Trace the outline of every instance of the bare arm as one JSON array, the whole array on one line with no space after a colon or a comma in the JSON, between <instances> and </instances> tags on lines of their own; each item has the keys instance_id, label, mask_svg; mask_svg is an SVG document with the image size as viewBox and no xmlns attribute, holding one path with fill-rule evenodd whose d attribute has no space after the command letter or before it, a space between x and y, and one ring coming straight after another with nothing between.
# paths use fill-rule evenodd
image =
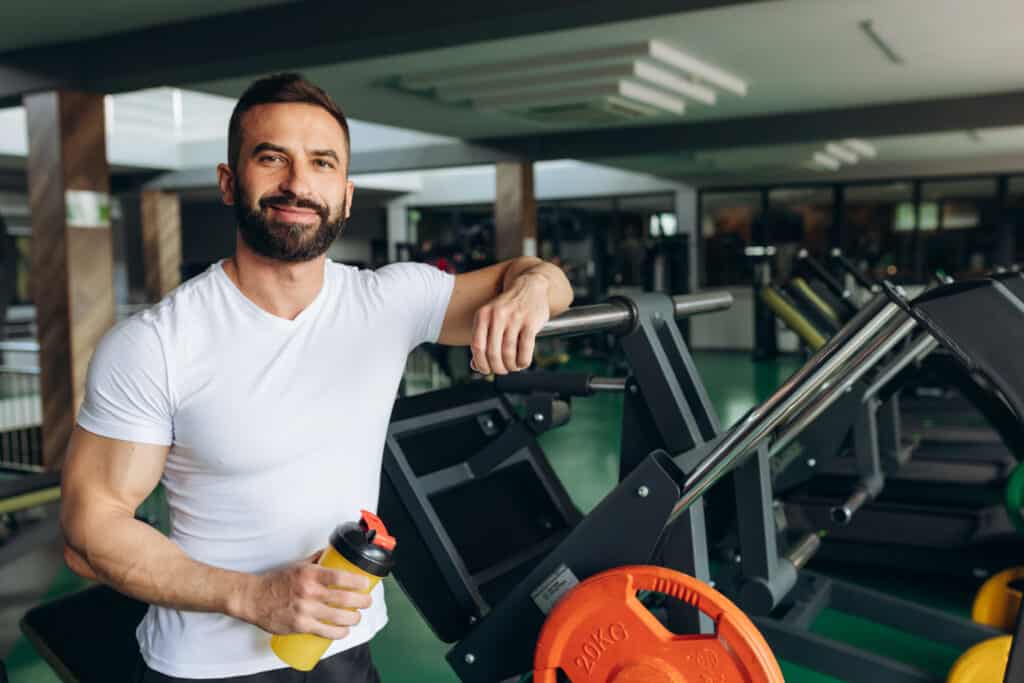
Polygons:
<instances>
[{"instance_id":1,"label":"bare arm","mask_svg":"<svg viewBox=\"0 0 1024 683\"><path fill-rule=\"evenodd\" d=\"M169 451L168 447L106 439L76 426L63 469L61 523L68 546L64 553L70 567L81 575L107 583L119 591L148 603L189 611L218 612L252 623L273 633L309 632L335 639L346 637L349 626L358 621L358 613L345 608L366 608L370 597L351 592L366 587L365 578L316 566L308 559L283 570L258 576L215 567L195 561L159 531L134 517L135 510L157 486ZM331 626L320 621L328 621L341 626Z\"/></svg>"},{"instance_id":2,"label":"bare arm","mask_svg":"<svg viewBox=\"0 0 1024 683\"><path fill-rule=\"evenodd\" d=\"M548 320L566 310L572 302L573 294L571 286L563 272L556 266L534 257L521 257L458 276L439 339L440 343L450 345L471 345L473 354L473 366L480 372L502 374L527 368L532 361L536 335Z\"/></svg>"}]
</instances>

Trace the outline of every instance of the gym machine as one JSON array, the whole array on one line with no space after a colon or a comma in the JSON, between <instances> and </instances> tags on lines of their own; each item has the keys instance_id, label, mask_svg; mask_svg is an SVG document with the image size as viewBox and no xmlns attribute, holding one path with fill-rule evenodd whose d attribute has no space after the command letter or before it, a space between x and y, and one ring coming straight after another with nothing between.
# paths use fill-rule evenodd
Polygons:
<instances>
[{"instance_id":1,"label":"gym machine","mask_svg":"<svg viewBox=\"0 0 1024 683\"><path fill-rule=\"evenodd\" d=\"M877 565L956 575L968 578L984 578L1016 562L1023 545L1001 509L1001 497L1017 460L1001 447L993 449L982 444L923 443L903 436L899 398L905 370L932 356L937 344L928 334L919 334L895 352L871 382L854 386L850 394L819 417L819 424L810 425L790 452L778 454L776 492L783 496L787 516L797 529L830 529L830 541L820 557L845 563ZM778 316L797 329L808 324L800 312L780 299L768 297ZM844 499L853 482L860 481L860 495L853 499L854 507L868 505L855 521ZM1019 440L1022 425L1003 407L1004 432ZM1003 405L986 388L988 403ZM957 362L956 372L968 375Z\"/></svg>"},{"instance_id":2,"label":"gym machine","mask_svg":"<svg viewBox=\"0 0 1024 683\"><path fill-rule=\"evenodd\" d=\"M0 539L0 567L41 545L55 539L59 536L59 523L55 515L26 522L21 518L20 513L58 501L60 497L60 473L28 473L11 471L11 478L0 478L0 519L4 524L4 537Z\"/></svg>"},{"instance_id":3,"label":"gym machine","mask_svg":"<svg viewBox=\"0 0 1024 683\"><path fill-rule=\"evenodd\" d=\"M622 453L622 482L591 512L574 525L560 512L561 484L545 476L526 477L543 469L520 459L520 478L480 468L500 458L529 458L523 450L499 455L488 443L466 449L466 458L444 463L446 472L414 471L417 464L432 457L428 443L455 443L454 428L480 429L478 412L442 402L408 407L392 425L385 457L385 483L380 501L397 536L416 539L405 547L395 576L442 641L455 643L447 659L462 681L495 681L526 672L548 608L564 591L589 577L621 565L655 562L707 581L709 564L701 498L710 486L749 455L736 471L741 572L719 582L725 593L750 614L780 657L849 681L938 681L933 674L812 633L808 627L823 608L830 607L894 626L963 649L997 632L949 615L800 569L821 544L816 532L802 535L784 553L779 550L771 490L769 439L783 445L796 435L803 419L835 400L914 329L914 323L892 303L861 314L772 397L723 435L672 319L672 300L646 295L579 312L578 325L559 332L581 332L609 316L626 321L618 332L633 374L627 378ZM707 619L668 604L668 621L675 631L708 632ZM437 489L438 476L459 475L458 484ZM458 517L472 509L472 525Z\"/></svg>"}]
</instances>

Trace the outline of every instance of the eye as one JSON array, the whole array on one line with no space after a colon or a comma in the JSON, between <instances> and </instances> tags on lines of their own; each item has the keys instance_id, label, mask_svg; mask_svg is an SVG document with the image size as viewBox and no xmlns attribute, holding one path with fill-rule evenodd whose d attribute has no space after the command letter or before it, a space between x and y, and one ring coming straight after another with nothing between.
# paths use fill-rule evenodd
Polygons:
<instances>
[{"instance_id":1,"label":"eye","mask_svg":"<svg viewBox=\"0 0 1024 683\"><path fill-rule=\"evenodd\" d=\"M274 163L283 162L284 158L280 155L276 154L264 154L259 157L259 161L262 163Z\"/></svg>"},{"instance_id":2,"label":"eye","mask_svg":"<svg viewBox=\"0 0 1024 683\"><path fill-rule=\"evenodd\" d=\"M333 169L335 164L325 159L318 159L314 162L322 168Z\"/></svg>"}]
</instances>

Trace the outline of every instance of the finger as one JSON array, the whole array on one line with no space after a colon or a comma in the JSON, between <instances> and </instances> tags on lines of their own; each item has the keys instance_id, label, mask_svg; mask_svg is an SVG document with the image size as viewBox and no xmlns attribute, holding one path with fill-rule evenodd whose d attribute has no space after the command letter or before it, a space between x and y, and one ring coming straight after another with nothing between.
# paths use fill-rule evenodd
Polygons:
<instances>
[{"instance_id":1,"label":"finger","mask_svg":"<svg viewBox=\"0 0 1024 683\"><path fill-rule=\"evenodd\" d=\"M343 625L339 626L329 622L325 622L311 617L306 617L297 621L295 631L297 633L311 634L331 640L340 640L346 638L350 632L350 627ZM359 612L351 612L351 614L359 615Z\"/></svg>"},{"instance_id":2,"label":"finger","mask_svg":"<svg viewBox=\"0 0 1024 683\"><path fill-rule=\"evenodd\" d=\"M317 582L323 586L327 586L336 589L354 591L359 592L368 590L370 586L370 581L366 576L347 571L331 569L324 567L319 567L316 576Z\"/></svg>"},{"instance_id":3,"label":"finger","mask_svg":"<svg viewBox=\"0 0 1024 683\"><path fill-rule=\"evenodd\" d=\"M492 314L490 327L488 331L487 348L487 360L493 373L500 375L507 374L508 370L505 366L502 356L503 356L502 342L507 322L506 315L500 311L496 311Z\"/></svg>"},{"instance_id":4,"label":"finger","mask_svg":"<svg viewBox=\"0 0 1024 683\"><path fill-rule=\"evenodd\" d=\"M535 325L524 325L520 333L518 343L518 353L517 362L520 369L528 368L532 363L535 350L535 341L539 328Z\"/></svg>"},{"instance_id":5,"label":"finger","mask_svg":"<svg viewBox=\"0 0 1024 683\"><path fill-rule=\"evenodd\" d=\"M326 589L321 600L322 602L335 608L348 609L366 609L370 607L372 603L372 599L370 594L343 590Z\"/></svg>"},{"instance_id":6,"label":"finger","mask_svg":"<svg viewBox=\"0 0 1024 683\"><path fill-rule=\"evenodd\" d=\"M502 356L503 362L508 370L512 372L520 370L521 366L518 362L518 353L519 339L522 328L522 321L513 316L510 320L503 334L502 347Z\"/></svg>"},{"instance_id":7,"label":"finger","mask_svg":"<svg viewBox=\"0 0 1024 683\"><path fill-rule=\"evenodd\" d=\"M320 603L314 603L309 606L305 613L305 617L310 617L316 621L331 626L351 627L359 623L362 617L361 613L357 610L332 607L328 605Z\"/></svg>"},{"instance_id":8,"label":"finger","mask_svg":"<svg viewBox=\"0 0 1024 683\"><path fill-rule=\"evenodd\" d=\"M471 364L476 370L482 374L489 374L491 370L487 360L487 335L490 324L490 308L484 307L479 309L474 319L474 327L471 345L472 359Z\"/></svg>"}]
</instances>

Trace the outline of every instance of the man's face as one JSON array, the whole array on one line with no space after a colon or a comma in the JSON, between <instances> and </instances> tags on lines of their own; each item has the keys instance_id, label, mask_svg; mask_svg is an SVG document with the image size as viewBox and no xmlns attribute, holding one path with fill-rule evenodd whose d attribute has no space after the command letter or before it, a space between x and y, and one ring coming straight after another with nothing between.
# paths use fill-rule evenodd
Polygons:
<instances>
[{"instance_id":1,"label":"man's face","mask_svg":"<svg viewBox=\"0 0 1024 683\"><path fill-rule=\"evenodd\" d=\"M235 171L222 164L218 169L223 198L226 204L234 205L241 236L247 246L264 257L289 262L309 261L325 253L341 231L349 214L353 188L347 177L347 158L344 132L332 115L318 106L299 103L278 103L253 107L243 117L241 147Z\"/></svg>"}]
</instances>

